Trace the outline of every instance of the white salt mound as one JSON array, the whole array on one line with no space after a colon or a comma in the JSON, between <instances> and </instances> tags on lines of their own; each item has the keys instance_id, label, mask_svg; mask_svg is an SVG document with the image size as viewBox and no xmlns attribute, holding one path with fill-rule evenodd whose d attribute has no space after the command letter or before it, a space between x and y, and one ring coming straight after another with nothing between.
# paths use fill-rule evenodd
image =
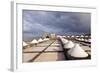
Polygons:
<instances>
[{"instance_id":1,"label":"white salt mound","mask_svg":"<svg viewBox=\"0 0 100 73\"><path fill-rule=\"evenodd\" d=\"M61 37L60 40L63 41L65 39Z\"/></svg>"},{"instance_id":2,"label":"white salt mound","mask_svg":"<svg viewBox=\"0 0 100 73\"><path fill-rule=\"evenodd\" d=\"M24 42L23 41L23 46L27 46L28 44Z\"/></svg>"},{"instance_id":3,"label":"white salt mound","mask_svg":"<svg viewBox=\"0 0 100 73\"><path fill-rule=\"evenodd\" d=\"M66 39L62 39L62 43L64 44L68 43L68 40Z\"/></svg>"},{"instance_id":4,"label":"white salt mound","mask_svg":"<svg viewBox=\"0 0 100 73\"><path fill-rule=\"evenodd\" d=\"M43 40L41 38L37 41L39 42L42 42Z\"/></svg>"},{"instance_id":5,"label":"white salt mound","mask_svg":"<svg viewBox=\"0 0 100 73\"><path fill-rule=\"evenodd\" d=\"M82 41L84 41L83 37L81 40Z\"/></svg>"},{"instance_id":6,"label":"white salt mound","mask_svg":"<svg viewBox=\"0 0 100 73\"><path fill-rule=\"evenodd\" d=\"M72 56L72 57L83 58L88 56L88 54L78 45L80 44L75 44L75 46L68 51L68 54Z\"/></svg>"},{"instance_id":7,"label":"white salt mound","mask_svg":"<svg viewBox=\"0 0 100 73\"><path fill-rule=\"evenodd\" d=\"M37 44L39 42L35 39L30 43Z\"/></svg>"},{"instance_id":8,"label":"white salt mound","mask_svg":"<svg viewBox=\"0 0 100 73\"><path fill-rule=\"evenodd\" d=\"M80 41L82 39L79 38L78 40Z\"/></svg>"},{"instance_id":9,"label":"white salt mound","mask_svg":"<svg viewBox=\"0 0 100 73\"><path fill-rule=\"evenodd\" d=\"M50 39L48 38L44 38L43 41L48 41Z\"/></svg>"},{"instance_id":10,"label":"white salt mound","mask_svg":"<svg viewBox=\"0 0 100 73\"><path fill-rule=\"evenodd\" d=\"M70 48L74 47L74 43L71 41L67 41L69 42L65 44L64 47L65 48Z\"/></svg>"}]
</instances>

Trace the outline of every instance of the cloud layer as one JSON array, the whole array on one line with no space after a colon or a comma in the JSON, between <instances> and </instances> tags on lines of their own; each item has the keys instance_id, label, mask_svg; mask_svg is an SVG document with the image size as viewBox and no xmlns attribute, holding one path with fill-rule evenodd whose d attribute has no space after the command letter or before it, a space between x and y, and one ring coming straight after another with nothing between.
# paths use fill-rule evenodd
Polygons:
<instances>
[{"instance_id":1,"label":"cloud layer","mask_svg":"<svg viewBox=\"0 0 100 73\"><path fill-rule=\"evenodd\" d=\"M23 37L24 39L36 37L40 37L45 33L43 32L54 33L62 35L72 35L88 33L90 34L91 30L90 32L91 17L91 14L89 13L84 13L80 12L82 13L76 12L64 12L48 11L41 11L27 10L23 10L23 34L24 36Z\"/></svg>"}]
</instances>

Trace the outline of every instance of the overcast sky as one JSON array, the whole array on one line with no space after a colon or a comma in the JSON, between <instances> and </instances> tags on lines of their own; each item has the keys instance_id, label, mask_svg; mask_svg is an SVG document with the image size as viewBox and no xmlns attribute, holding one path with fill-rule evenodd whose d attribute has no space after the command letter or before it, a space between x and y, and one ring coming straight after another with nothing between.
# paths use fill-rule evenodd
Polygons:
<instances>
[{"instance_id":1,"label":"overcast sky","mask_svg":"<svg viewBox=\"0 0 100 73\"><path fill-rule=\"evenodd\" d=\"M91 25L90 27L91 21L91 14L89 13L84 13L80 12L82 13L76 12L64 12L48 11L41 11L27 10L23 10L23 34L24 39L27 38L31 38L36 36L40 36L44 34L44 32L53 33L59 34L62 35L73 35L80 34L89 33L90 35L90 29Z\"/></svg>"}]
</instances>

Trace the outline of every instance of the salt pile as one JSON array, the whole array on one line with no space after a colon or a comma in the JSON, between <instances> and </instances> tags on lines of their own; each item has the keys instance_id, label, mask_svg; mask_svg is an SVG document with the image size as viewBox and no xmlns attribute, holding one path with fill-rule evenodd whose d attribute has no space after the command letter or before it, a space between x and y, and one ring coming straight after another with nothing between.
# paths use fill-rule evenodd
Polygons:
<instances>
[{"instance_id":1,"label":"salt pile","mask_svg":"<svg viewBox=\"0 0 100 73\"><path fill-rule=\"evenodd\" d=\"M37 44L39 42L35 39L30 43Z\"/></svg>"},{"instance_id":2,"label":"salt pile","mask_svg":"<svg viewBox=\"0 0 100 73\"><path fill-rule=\"evenodd\" d=\"M83 38L85 36L82 35L79 37Z\"/></svg>"},{"instance_id":3,"label":"salt pile","mask_svg":"<svg viewBox=\"0 0 100 73\"><path fill-rule=\"evenodd\" d=\"M80 36L75 36L78 37Z\"/></svg>"},{"instance_id":4,"label":"salt pile","mask_svg":"<svg viewBox=\"0 0 100 73\"><path fill-rule=\"evenodd\" d=\"M72 35L71 38L72 36L72 38L76 36Z\"/></svg>"},{"instance_id":5,"label":"salt pile","mask_svg":"<svg viewBox=\"0 0 100 73\"><path fill-rule=\"evenodd\" d=\"M69 43L68 42L68 40L66 39L61 39L63 44Z\"/></svg>"},{"instance_id":6,"label":"salt pile","mask_svg":"<svg viewBox=\"0 0 100 73\"><path fill-rule=\"evenodd\" d=\"M83 58L88 56L88 54L78 45L80 44L75 44L75 46L68 51L68 54L73 57L79 58Z\"/></svg>"},{"instance_id":7,"label":"salt pile","mask_svg":"<svg viewBox=\"0 0 100 73\"><path fill-rule=\"evenodd\" d=\"M48 41L50 39L48 38L44 38L43 41Z\"/></svg>"},{"instance_id":8,"label":"salt pile","mask_svg":"<svg viewBox=\"0 0 100 73\"><path fill-rule=\"evenodd\" d=\"M70 48L74 47L74 43L72 41L68 41L68 43L64 45L64 48Z\"/></svg>"},{"instance_id":9,"label":"salt pile","mask_svg":"<svg viewBox=\"0 0 100 73\"><path fill-rule=\"evenodd\" d=\"M84 41L83 37L81 40L82 41Z\"/></svg>"},{"instance_id":10,"label":"salt pile","mask_svg":"<svg viewBox=\"0 0 100 73\"><path fill-rule=\"evenodd\" d=\"M24 42L23 41L23 46L27 46L28 44Z\"/></svg>"},{"instance_id":11,"label":"salt pile","mask_svg":"<svg viewBox=\"0 0 100 73\"><path fill-rule=\"evenodd\" d=\"M82 39L78 38L79 41L82 41L80 40Z\"/></svg>"},{"instance_id":12,"label":"salt pile","mask_svg":"<svg viewBox=\"0 0 100 73\"><path fill-rule=\"evenodd\" d=\"M43 42L43 40L41 38L37 41L39 42Z\"/></svg>"}]
</instances>

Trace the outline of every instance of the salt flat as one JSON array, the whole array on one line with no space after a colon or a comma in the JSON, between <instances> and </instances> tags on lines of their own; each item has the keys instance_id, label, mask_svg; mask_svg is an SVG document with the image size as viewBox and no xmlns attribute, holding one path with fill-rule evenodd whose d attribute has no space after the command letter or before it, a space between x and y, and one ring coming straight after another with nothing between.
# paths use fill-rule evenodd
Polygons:
<instances>
[{"instance_id":1,"label":"salt flat","mask_svg":"<svg viewBox=\"0 0 100 73\"><path fill-rule=\"evenodd\" d=\"M53 41L55 40L51 40L43 42L31 47L29 47L25 49L23 49L23 62L38 62L53 61L61 61L66 60L65 57L62 46L60 41L57 40ZM79 42L74 41L74 43L76 43L80 44L80 45L84 51L85 50L90 56L91 54L91 48L88 46L83 45Z\"/></svg>"},{"instance_id":2,"label":"salt flat","mask_svg":"<svg viewBox=\"0 0 100 73\"><path fill-rule=\"evenodd\" d=\"M42 53L35 61L35 62L46 61L60 61L65 59L64 55L63 54L63 53L54 52L52 53L48 52L50 53Z\"/></svg>"}]
</instances>

